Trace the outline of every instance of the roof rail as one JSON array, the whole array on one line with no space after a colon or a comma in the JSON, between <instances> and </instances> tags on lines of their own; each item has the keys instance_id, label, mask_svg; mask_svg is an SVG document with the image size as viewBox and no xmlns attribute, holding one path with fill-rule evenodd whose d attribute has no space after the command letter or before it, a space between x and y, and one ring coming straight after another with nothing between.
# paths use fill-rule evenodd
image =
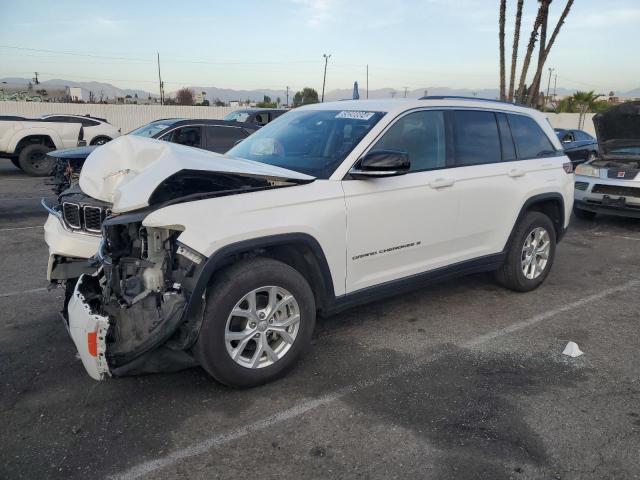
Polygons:
<instances>
[{"instance_id":1,"label":"roof rail","mask_svg":"<svg viewBox=\"0 0 640 480\"><path fill-rule=\"evenodd\" d=\"M424 96L419 98L419 100L445 100L449 99L454 100L463 100L478 101L500 103L530 108L526 106L526 105L514 102L510 102L496 99L492 99L473 97L464 96L442 95L433 95L431 96Z\"/></svg>"}]
</instances>

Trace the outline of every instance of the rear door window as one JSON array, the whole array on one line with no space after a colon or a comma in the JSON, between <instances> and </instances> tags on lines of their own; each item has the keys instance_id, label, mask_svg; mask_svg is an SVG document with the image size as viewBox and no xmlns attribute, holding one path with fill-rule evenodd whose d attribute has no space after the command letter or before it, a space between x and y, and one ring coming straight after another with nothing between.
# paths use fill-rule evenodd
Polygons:
<instances>
[{"instance_id":1,"label":"rear door window","mask_svg":"<svg viewBox=\"0 0 640 480\"><path fill-rule=\"evenodd\" d=\"M408 114L396 121L370 150L392 150L406 152L409 157L411 171L420 171L446 167L446 153L445 120L443 111L427 110Z\"/></svg>"},{"instance_id":2,"label":"rear door window","mask_svg":"<svg viewBox=\"0 0 640 480\"><path fill-rule=\"evenodd\" d=\"M519 159L529 159L556 156L556 151L553 145L536 121L526 115L508 114L507 117L516 146L517 154Z\"/></svg>"},{"instance_id":3,"label":"rear door window","mask_svg":"<svg viewBox=\"0 0 640 480\"><path fill-rule=\"evenodd\" d=\"M452 111L454 163L458 166L474 165L501 162L502 158L500 139L495 114L489 111L461 110Z\"/></svg>"},{"instance_id":4,"label":"rear door window","mask_svg":"<svg viewBox=\"0 0 640 480\"><path fill-rule=\"evenodd\" d=\"M247 135L241 128L221 126L205 126L206 138L205 148L208 150L220 153L224 153L235 145L239 140L243 140Z\"/></svg>"},{"instance_id":5,"label":"rear door window","mask_svg":"<svg viewBox=\"0 0 640 480\"><path fill-rule=\"evenodd\" d=\"M163 140L168 140L171 142L193 147L201 147L201 126L185 126L177 129L172 132L169 137L163 137Z\"/></svg>"}]
</instances>

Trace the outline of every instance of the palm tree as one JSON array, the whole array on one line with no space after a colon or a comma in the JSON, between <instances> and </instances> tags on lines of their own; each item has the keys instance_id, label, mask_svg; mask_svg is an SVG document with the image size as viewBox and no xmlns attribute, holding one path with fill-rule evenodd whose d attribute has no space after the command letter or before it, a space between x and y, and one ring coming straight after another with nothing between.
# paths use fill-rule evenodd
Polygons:
<instances>
[{"instance_id":1,"label":"palm tree","mask_svg":"<svg viewBox=\"0 0 640 480\"><path fill-rule=\"evenodd\" d=\"M506 6L506 0L500 0L499 21L499 44L500 66L500 100L505 100L506 96L505 91L505 28Z\"/></svg>"},{"instance_id":2,"label":"palm tree","mask_svg":"<svg viewBox=\"0 0 640 480\"><path fill-rule=\"evenodd\" d=\"M525 102L526 94L525 84L526 78L534 48L537 40L538 30L540 27L542 20L543 5L541 5L538 10L538 11L530 36L520 76L518 91L518 100L521 104Z\"/></svg>"},{"instance_id":3,"label":"palm tree","mask_svg":"<svg viewBox=\"0 0 640 480\"><path fill-rule=\"evenodd\" d=\"M514 34L512 53L509 87L508 95L507 100L512 102L514 97L514 89L516 68L517 60L517 56L519 44L519 39L522 15L522 12L524 0L518 0L516 15Z\"/></svg>"},{"instance_id":4,"label":"palm tree","mask_svg":"<svg viewBox=\"0 0 640 480\"><path fill-rule=\"evenodd\" d=\"M536 105L540 88L540 78L537 74L538 71L541 71L544 64L544 54L546 46L546 39L549 7L552 1L553 0L540 0L540 7L542 10L542 15L540 29L540 37L539 46L538 63L535 76L538 80L531 84L529 95L529 99L530 105Z\"/></svg>"},{"instance_id":5,"label":"palm tree","mask_svg":"<svg viewBox=\"0 0 640 480\"><path fill-rule=\"evenodd\" d=\"M567 3L555 27L552 35L549 42L546 46L543 51L543 55L539 61L537 70L532 83L532 87L533 85L539 86L541 79L544 64L557 37L561 28L564 23L567 16L570 10L574 0L567 0Z\"/></svg>"}]
</instances>

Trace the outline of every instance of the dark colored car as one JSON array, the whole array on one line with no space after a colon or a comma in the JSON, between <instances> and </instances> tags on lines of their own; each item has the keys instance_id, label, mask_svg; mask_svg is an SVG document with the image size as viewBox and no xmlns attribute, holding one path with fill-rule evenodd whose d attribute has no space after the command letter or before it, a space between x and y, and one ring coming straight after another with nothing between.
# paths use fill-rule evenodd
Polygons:
<instances>
[{"instance_id":1,"label":"dark colored car","mask_svg":"<svg viewBox=\"0 0 640 480\"><path fill-rule=\"evenodd\" d=\"M272 121L276 118L289 111L285 109L250 108L247 109L235 110L224 117L224 120L240 122L246 124L252 124L260 126L263 126Z\"/></svg>"},{"instance_id":2,"label":"dark colored car","mask_svg":"<svg viewBox=\"0 0 640 480\"><path fill-rule=\"evenodd\" d=\"M586 161L595 160L598 156L598 143L596 139L588 133L582 130L572 129L555 129L556 134L561 142L566 155L570 158L574 167Z\"/></svg>"},{"instance_id":3,"label":"dark colored car","mask_svg":"<svg viewBox=\"0 0 640 480\"><path fill-rule=\"evenodd\" d=\"M260 128L258 125L249 124L232 121L200 119L193 120L183 119L163 119L151 122L128 133L127 135L135 135L162 140L220 153L224 153L236 144ZM57 195L78 181L81 169L86 159L92 151L99 147L99 145L82 147L49 152L48 156L56 159L53 169L51 185Z\"/></svg>"}]
</instances>

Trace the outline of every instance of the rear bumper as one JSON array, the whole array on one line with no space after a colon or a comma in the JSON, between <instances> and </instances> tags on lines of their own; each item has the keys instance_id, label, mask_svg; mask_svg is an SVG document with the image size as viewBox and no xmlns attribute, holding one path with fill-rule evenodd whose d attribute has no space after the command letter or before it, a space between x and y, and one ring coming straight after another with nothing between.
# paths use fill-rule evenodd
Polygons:
<instances>
[{"instance_id":1,"label":"rear bumper","mask_svg":"<svg viewBox=\"0 0 640 480\"><path fill-rule=\"evenodd\" d=\"M106 358L106 337L109 326L109 321L108 317L96 314L92 310L83 293L83 274L78 281L68 306L69 332L79 354L81 360L89 376L96 380L101 380L110 373Z\"/></svg>"}]
</instances>

